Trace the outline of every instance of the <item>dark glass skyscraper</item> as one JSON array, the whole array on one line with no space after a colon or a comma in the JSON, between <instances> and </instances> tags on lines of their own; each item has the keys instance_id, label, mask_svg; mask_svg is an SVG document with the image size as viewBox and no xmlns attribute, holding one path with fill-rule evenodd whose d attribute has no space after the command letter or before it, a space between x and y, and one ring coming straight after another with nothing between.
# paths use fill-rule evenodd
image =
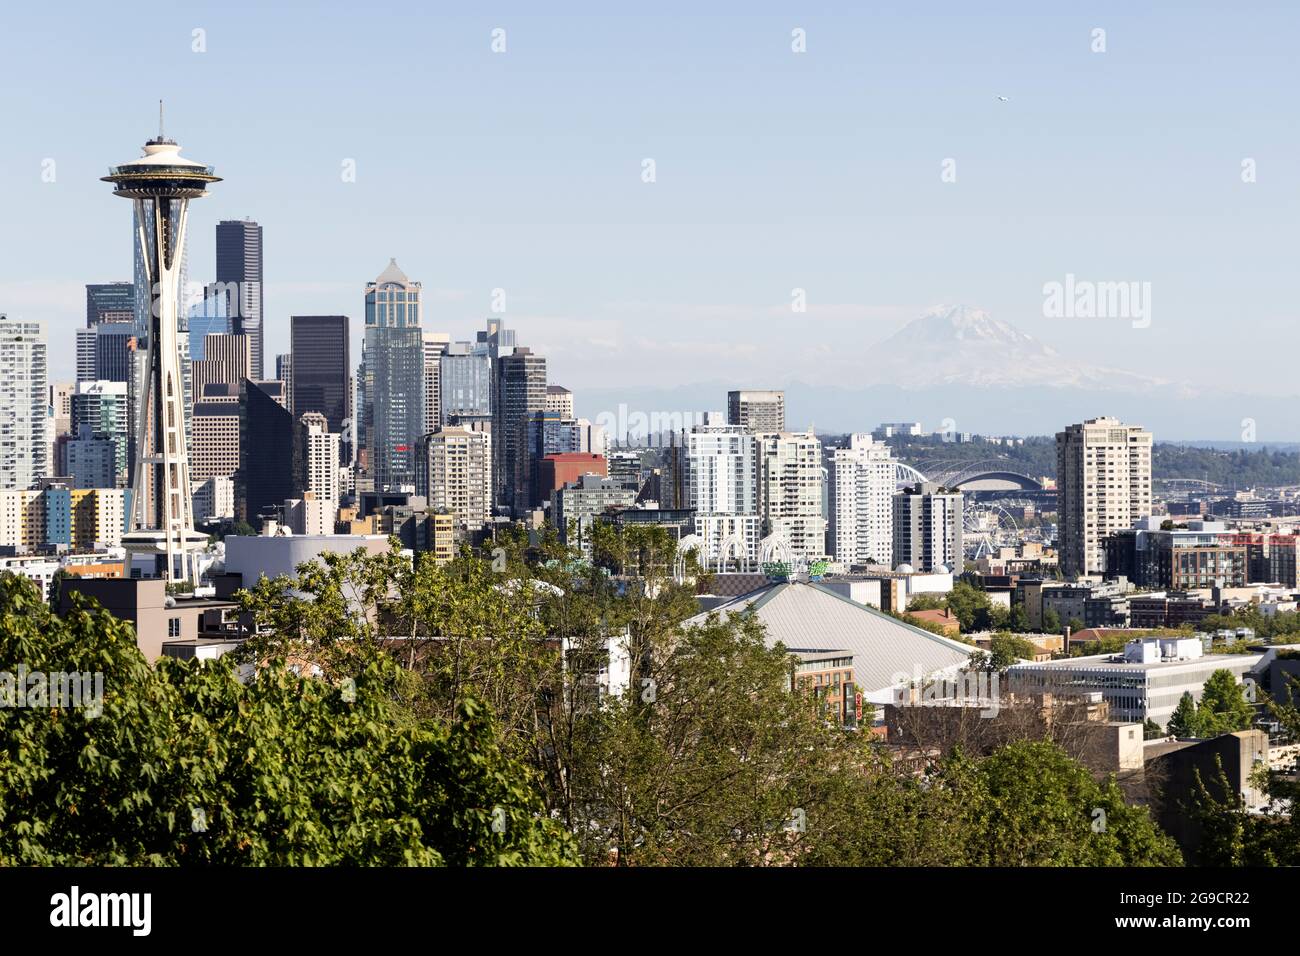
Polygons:
<instances>
[{"instance_id":1,"label":"dark glass skyscraper","mask_svg":"<svg viewBox=\"0 0 1300 956\"><path fill-rule=\"evenodd\" d=\"M115 283L86 284L86 327L93 327L102 323L132 323L135 319L135 288L133 282L113 282Z\"/></svg>"},{"instance_id":2,"label":"dark glass skyscraper","mask_svg":"<svg viewBox=\"0 0 1300 956\"><path fill-rule=\"evenodd\" d=\"M263 243L262 227L253 220L229 220L218 222L216 229L216 274L215 289L211 286L208 292L222 295L226 303L226 314L230 319L230 333L248 335L251 347L253 376L255 380L263 379Z\"/></svg>"},{"instance_id":3,"label":"dark glass skyscraper","mask_svg":"<svg viewBox=\"0 0 1300 956\"><path fill-rule=\"evenodd\" d=\"M295 437L294 416L276 400L281 383L257 383L246 380L242 383L240 399L240 465L236 477L236 516L256 526L261 516L276 514L286 500L296 496L294 441Z\"/></svg>"},{"instance_id":4,"label":"dark glass skyscraper","mask_svg":"<svg viewBox=\"0 0 1300 956\"><path fill-rule=\"evenodd\" d=\"M349 317L341 315L304 315L291 317L291 394L295 421L308 412L318 412L326 417L330 432L341 434L340 451L341 464L350 461L352 436L349 402L350 354L349 343Z\"/></svg>"},{"instance_id":5,"label":"dark glass skyscraper","mask_svg":"<svg viewBox=\"0 0 1300 956\"><path fill-rule=\"evenodd\" d=\"M508 355L501 355L497 361L499 401L494 408L493 443L502 445L500 473L497 480L500 504L519 514L528 507L530 495L527 485L527 425L533 413L545 409L547 378L546 359L523 347L517 347Z\"/></svg>"}]
</instances>

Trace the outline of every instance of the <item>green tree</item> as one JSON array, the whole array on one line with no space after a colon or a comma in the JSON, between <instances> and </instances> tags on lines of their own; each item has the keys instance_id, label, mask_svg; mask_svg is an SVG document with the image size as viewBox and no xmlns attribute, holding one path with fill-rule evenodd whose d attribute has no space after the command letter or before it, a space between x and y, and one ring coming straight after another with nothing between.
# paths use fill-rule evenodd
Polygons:
<instances>
[{"instance_id":1,"label":"green tree","mask_svg":"<svg viewBox=\"0 0 1300 956\"><path fill-rule=\"evenodd\" d=\"M1147 740L1162 738L1166 736L1165 730L1156 722L1148 717L1144 722L1144 739Z\"/></svg>"},{"instance_id":2,"label":"green tree","mask_svg":"<svg viewBox=\"0 0 1300 956\"><path fill-rule=\"evenodd\" d=\"M1184 692L1179 702L1167 725L1168 734L1178 737L1198 737L1203 736L1203 722L1194 699L1190 692Z\"/></svg>"},{"instance_id":3,"label":"green tree","mask_svg":"<svg viewBox=\"0 0 1300 956\"><path fill-rule=\"evenodd\" d=\"M1004 672L1012 665L1024 660L1032 660L1038 650L1028 639L1006 632L1000 632L992 635L990 639L990 648L988 652L978 652L972 656L972 666L976 669L992 672Z\"/></svg>"},{"instance_id":4,"label":"green tree","mask_svg":"<svg viewBox=\"0 0 1300 956\"><path fill-rule=\"evenodd\" d=\"M1239 684L1232 672L1226 669L1217 669L1207 680L1202 691L1199 714L1203 736L1210 736L1248 729L1252 726L1256 710L1245 698L1243 685Z\"/></svg>"},{"instance_id":5,"label":"green tree","mask_svg":"<svg viewBox=\"0 0 1300 956\"><path fill-rule=\"evenodd\" d=\"M528 768L499 748L495 725L481 702L467 697L452 721L412 720L401 707L406 677L385 655L357 656L350 676L337 681L300 676L285 667L265 666L241 682L230 659L213 662L162 660L152 668L137 650L133 629L79 596L64 619L53 616L29 581L0 578L0 660L23 662L32 672L100 674L102 694L88 706L0 706L0 865L341 865L546 865L574 862L573 840L544 813Z\"/></svg>"},{"instance_id":6,"label":"green tree","mask_svg":"<svg viewBox=\"0 0 1300 956\"><path fill-rule=\"evenodd\" d=\"M1063 629L1058 612L1053 608L1047 608L1042 613L1042 628L1045 633L1057 634L1062 633Z\"/></svg>"},{"instance_id":7,"label":"green tree","mask_svg":"<svg viewBox=\"0 0 1300 956\"><path fill-rule=\"evenodd\" d=\"M1023 604L1016 604L1011 608L1007 623L1008 628L1013 632L1024 633L1032 630L1027 610Z\"/></svg>"},{"instance_id":8,"label":"green tree","mask_svg":"<svg viewBox=\"0 0 1300 956\"><path fill-rule=\"evenodd\" d=\"M974 772L979 782L978 797L971 804L967 859L975 866L1174 866L1182 859L1172 840L1152 822L1145 808L1128 805L1113 778L1099 784L1088 770L1069 758L1060 748L1048 742L1021 742L1007 745L975 765Z\"/></svg>"}]
</instances>

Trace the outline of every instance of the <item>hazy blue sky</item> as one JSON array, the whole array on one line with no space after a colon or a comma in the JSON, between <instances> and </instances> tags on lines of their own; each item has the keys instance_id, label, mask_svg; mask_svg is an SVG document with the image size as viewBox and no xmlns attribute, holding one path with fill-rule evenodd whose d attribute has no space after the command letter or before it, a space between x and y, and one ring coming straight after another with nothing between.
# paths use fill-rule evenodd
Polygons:
<instances>
[{"instance_id":1,"label":"hazy blue sky","mask_svg":"<svg viewBox=\"0 0 1300 956\"><path fill-rule=\"evenodd\" d=\"M267 361L286 348L290 313L348 313L359 332L363 286L393 257L426 288L426 328L469 338L489 312L491 289L506 289L507 322L551 360L551 379L576 388L721 380L758 385L815 379L824 347L871 362L871 345L938 302L978 306L1084 361L1276 393L1295 393L1296 245L1300 151L1295 120L1297 11L1294 3L1016 3L738 4L637 4L627 16L604 12L610 4L545 4L563 14L535 16L536 4L499 5L483 15L429 3L221 3L9 4L0 18L3 248L0 257L0 311L48 322L54 376L72 377L72 331L84 318L83 283L130 278L129 206L98 180L109 164L133 157L156 128L156 99L167 98L167 132L226 179L191 210L191 279L212 278L214 222L249 215L265 226ZM1065 277L1152 282L1152 326L1136 330L1128 321L1043 318L1043 284ZM808 312L790 312L793 287L807 289ZM505 28L507 53L491 52L491 30ZM1241 161L1256 160L1258 182L1242 183ZM941 161L956 159L957 182L941 182ZM794 28L806 29L807 53L791 52ZM1106 29L1106 53L1091 52L1093 28ZM655 159L657 182L642 182L642 159ZM56 182L41 182L42 160L56 160ZM206 30L206 53L192 53L194 28ZM341 181L344 160L356 160L356 182Z\"/></svg>"}]
</instances>

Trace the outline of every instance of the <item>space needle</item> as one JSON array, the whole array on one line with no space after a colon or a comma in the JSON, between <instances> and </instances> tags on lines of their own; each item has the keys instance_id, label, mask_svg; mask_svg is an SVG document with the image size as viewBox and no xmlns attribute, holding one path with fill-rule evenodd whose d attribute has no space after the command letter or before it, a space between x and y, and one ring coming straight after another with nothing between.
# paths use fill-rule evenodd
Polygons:
<instances>
[{"instance_id":1,"label":"space needle","mask_svg":"<svg viewBox=\"0 0 1300 956\"><path fill-rule=\"evenodd\" d=\"M144 145L142 157L113 167L103 181L115 184L114 194L134 201L138 242L152 299L146 334L145 370L136 424L131 511L127 532L123 537L129 577L137 556L142 558L153 576L172 582L197 583L196 554L206 546L207 536L194 530L184 421L184 392L178 338L178 314L181 298L180 279L189 199L205 196L207 184L220 181L211 167L181 157L179 144L163 135L161 102L159 134Z\"/></svg>"}]
</instances>

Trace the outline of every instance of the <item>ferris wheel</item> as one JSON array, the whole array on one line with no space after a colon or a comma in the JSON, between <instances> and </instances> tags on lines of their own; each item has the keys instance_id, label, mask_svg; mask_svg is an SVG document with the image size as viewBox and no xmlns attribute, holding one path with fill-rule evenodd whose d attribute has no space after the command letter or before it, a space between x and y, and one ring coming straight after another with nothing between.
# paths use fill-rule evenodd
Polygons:
<instances>
[{"instance_id":1,"label":"ferris wheel","mask_svg":"<svg viewBox=\"0 0 1300 956\"><path fill-rule=\"evenodd\" d=\"M963 539L965 555L969 558L976 559L996 552L999 547L1016 545L1020 539L1020 526L1009 511L996 502L966 502L963 514Z\"/></svg>"}]
</instances>

